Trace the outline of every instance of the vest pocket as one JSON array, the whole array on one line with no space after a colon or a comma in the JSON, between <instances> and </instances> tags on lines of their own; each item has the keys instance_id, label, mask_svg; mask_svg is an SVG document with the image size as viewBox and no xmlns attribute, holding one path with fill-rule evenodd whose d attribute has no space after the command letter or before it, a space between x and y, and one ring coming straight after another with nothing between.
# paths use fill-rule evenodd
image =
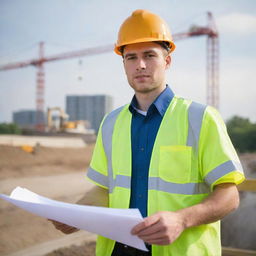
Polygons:
<instances>
[{"instance_id":1,"label":"vest pocket","mask_svg":"<svg viewBox=\"0 0 256 256\"><path fill-rule=\"evenodd\" d=\"M189 182L191 173L191 161L192 147L181 145L174 145L172 146L162 146L160 147L159 170L159 175L163 180L176 183L184 183Z\"/></svg>"}]
</instances>

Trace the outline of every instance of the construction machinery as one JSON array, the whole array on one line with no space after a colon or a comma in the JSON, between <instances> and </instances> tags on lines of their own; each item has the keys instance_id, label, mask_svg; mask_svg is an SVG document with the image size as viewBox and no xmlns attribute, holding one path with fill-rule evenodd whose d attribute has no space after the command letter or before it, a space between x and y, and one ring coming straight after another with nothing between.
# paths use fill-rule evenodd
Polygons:
<instances>
[{"instance_id":1,"label":"construction machinery","mask_svg":"<svg viewBox=\"0 0 256 256\"><path fill-rule=\"evenodd\" d=\"M90 129L90 125L89 121L85 120L68 121L69 116L62 108L58 107L50 107L52 108L47 108L47 125L46 132L57 133L62 133L83 134L93 134L95 133L93 129Z\"/></svg>"}]
</instances>

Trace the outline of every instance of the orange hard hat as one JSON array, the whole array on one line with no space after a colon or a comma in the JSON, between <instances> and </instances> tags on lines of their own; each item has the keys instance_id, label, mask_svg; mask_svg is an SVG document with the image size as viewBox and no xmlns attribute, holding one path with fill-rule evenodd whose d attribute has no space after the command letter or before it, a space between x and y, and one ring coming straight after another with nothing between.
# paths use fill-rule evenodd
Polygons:
<instances>
[{"instance_id":1,"label":"orange hard hat","mask_svg":"<svg viewBox=\"0 0 256 256\"><path fill-rule=\"evenodd\" d=\"M118 35L118 39L116 44L114 50L118 55L122 55L120 48L125 45L143 42L162 41L169 43L170 52L172 52L175 48L169 28L165 21L157 15L150 12L146 10L137 10L132 13L132 15L127 18L121 26Z\"/></svg>"}]
</instances>

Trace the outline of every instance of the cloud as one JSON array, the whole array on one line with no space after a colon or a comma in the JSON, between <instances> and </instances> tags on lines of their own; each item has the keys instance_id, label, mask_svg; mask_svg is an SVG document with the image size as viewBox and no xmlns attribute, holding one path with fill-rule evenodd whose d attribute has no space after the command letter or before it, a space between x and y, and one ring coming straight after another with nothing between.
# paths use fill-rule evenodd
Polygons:
<instances>
[{"instance_id":1,"label":"cloud","mask_svg":"<svg viewBox=\"0 0 256 256\"><path fill-rule=\"evenodd\" d=\"M228 15L220 17L216 20L217 26L220 32L225 33L238 33L244 35L248 35L252 33L256 33L256 16L240 13L233 13Z\"/></svg>"}]
</instances>

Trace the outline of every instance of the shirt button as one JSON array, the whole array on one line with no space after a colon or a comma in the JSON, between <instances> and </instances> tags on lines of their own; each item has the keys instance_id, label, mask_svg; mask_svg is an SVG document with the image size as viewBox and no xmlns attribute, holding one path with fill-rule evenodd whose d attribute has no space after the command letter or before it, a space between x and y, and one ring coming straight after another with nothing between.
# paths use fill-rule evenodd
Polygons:
<instances>
[{"instance_id":1,"label":"shirt button","mask_svg":"<svg viewBox=\"0 0 256 256\"><path fill-rule=\"evenodd\" d=\"M144 151L144 148L142 146L141 151Z\"/></svg>"},{"instance_id":2,"label":"shirt button","mask_svg":"<svg viewBox=\"0 0 256 256\"><path fill-rule=\"evenodd\" d=\"M142 198L142 195L140 193L139 198Z\"/></svg>"}]
</instances>

